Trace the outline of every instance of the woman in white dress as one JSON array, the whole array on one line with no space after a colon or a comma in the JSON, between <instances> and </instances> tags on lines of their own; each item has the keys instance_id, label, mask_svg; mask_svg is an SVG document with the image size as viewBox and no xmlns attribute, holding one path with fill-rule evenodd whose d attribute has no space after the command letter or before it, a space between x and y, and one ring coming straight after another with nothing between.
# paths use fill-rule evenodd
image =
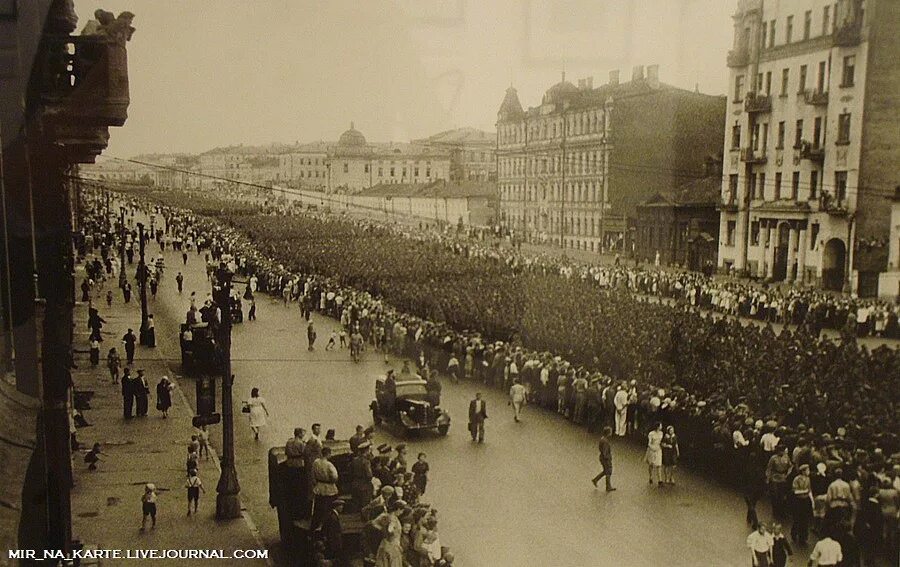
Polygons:
<instances>
[{"instance_id":1,"label":"woman in white dress","mask_svg":"<svg viewBox=\"0 0 900 567\"><path fill-rule=\"evenodd\" d=\"M661 487L662 485L660 478L660 471L662 464L662 449L661 444L663 436L663 428L661 423L656 423L648 435L648 444L646 452L645 459L648 465L649 483L652 485L654 481L654 472L657 481Z\"/></svg>"},{"instance_id":2,"label":"woman in white dress","mask_svg":"<svg viewBox=\"0 0 900 567\"><path fill-rule=\"evenodd\" d=\"M260 397L258 388L251 389L251 397L246 403L249 410L249 422L251 430L254 434L255 440L259 439L259 430L266 425L269 413L265 404L264 398Z\"/></svg>"}]
</instances>

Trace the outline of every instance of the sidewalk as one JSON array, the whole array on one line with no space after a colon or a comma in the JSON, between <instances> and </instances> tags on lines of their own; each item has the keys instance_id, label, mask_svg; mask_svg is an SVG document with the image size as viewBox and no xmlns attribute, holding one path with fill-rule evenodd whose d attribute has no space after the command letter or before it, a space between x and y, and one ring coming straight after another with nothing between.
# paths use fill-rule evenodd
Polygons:
<instances>
[{"instance_id":1,"label":"sidewalk","mask_svg":"<svg viewBox=\"0 0 900 567\"><path fill-rule=\"evenodd\" d=\"M94 291L94 303L105 320L100 365L92 367L88 356L87 304L77 303L75 310L75 364L79 367L72 370L75 389L93 391L89 409L82 411L90 426L78 429L77 437L82 449L73 454L74 486L72 493L73 538L81 540L86 548L121 549L124 558L127 550L221 550L228 563L252 566L272 565L267 559L239 559L232 555L235 550L265 550L248 517L222 522L215 521L216 485L219 475L218 462L214 449L210 460L200 460L200 477L206 492L201 494L199 513L188 516L185 490L187 445L194 431L191 420L194 413L180 387L193 387L192 381L181 384L157 349L137 346L132 373L143 367L151 392L148 416L123 420L121 386L111 382L105 363L106 353L115 346L125 364L124 346L121 338L129 327L137 333L140 323L140 301L136 284L131 303L126 305L114 281L107 281L105 289ZM158 495L157 527L141 534L141 498L145 483L156 484ZM164 374L175 384L168 418L164 420L156 409L155 386ZM101 443L103 455L97 471L89 471L83 456L95 441ZM157 559L156 565L203 565L215 559ZM108 566L134 563L139 560L120 558L81 563ZM112 307L106 307L105 294L111 285L114 293ZM80 269L75 280L80 284L84 275ZM175 285L169 278L161 285Z\"/></svg>"}]
</instances>

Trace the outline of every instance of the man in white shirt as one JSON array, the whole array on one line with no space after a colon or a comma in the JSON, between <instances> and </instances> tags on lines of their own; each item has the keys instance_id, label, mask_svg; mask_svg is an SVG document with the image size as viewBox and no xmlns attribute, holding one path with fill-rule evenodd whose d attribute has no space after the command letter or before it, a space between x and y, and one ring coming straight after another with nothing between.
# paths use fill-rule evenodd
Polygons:
<instances>
[{"instance_id":1,"label":"man in white shirt","mask_svg":"<svg viewBox=\"0 0 900 567\"><path fill-rule=\"evenodd\" d=\"M808 563L808 567L825 567L836 566L843 560L842 549L839 543L828 536L827 536L817 542L810 556Z\"/></svg>"},{"instance_id":2,"label":"man in white shirt","mask_svg":"<svg viewBox=\"0 0 900 567\"><path fill-rule=\"evenodd\" d=\"M617 436L623 437L626 435L627 425L627 417L628 395L624 387L620 385L617 389L613 400L615 408L615 432Z\"/></svg>"},{"instance_id":3,"label":"man in white shirt","mask_svg":"<svg viewBox=\"0 0 900 567\"><path fill-rule=\"evenodd\" d=\"M780 439L775 435L774 431L770 429L760 437L760 444L762 448L766 453L771 454L775 449L780 441Z\"/></svg>"},{"instance_id":4,"label":"man in white shirt","mask_svg":"<svg viewBox=\"0 0 900 567\"><path fill-rule=\"evenodd\" d=\"M774 538L767 530L765 524L759 523L758 527L747 538L746 543L751 552L752 567L771 567L772 563L772 550L774 543Z\"/></svg>"}]
</instances>

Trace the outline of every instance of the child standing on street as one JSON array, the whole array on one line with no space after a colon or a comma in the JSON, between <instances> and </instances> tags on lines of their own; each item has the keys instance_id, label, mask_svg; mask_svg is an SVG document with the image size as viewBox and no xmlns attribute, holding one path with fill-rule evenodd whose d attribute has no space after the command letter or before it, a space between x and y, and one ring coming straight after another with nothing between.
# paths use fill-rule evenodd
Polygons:
<instances>
[{"instance_id":1,"label":"child standing on street","mask_svg":"<svg viewBox=\"0 0 900 567\"><path fill-rule=\"evenodd\" d=\"M147 483L145 486L145 491L141 498L142 504L142 524L140 530L143 533L146 529L146 525L148 517L151 519L151 529L155 529L157 509L157 499L156 488L153 483Z\"/></svg>"},{"instance_id":2,"label":"child standing on street","mask_svg":"<svg viewBox=\"0 0 900 567\"><path fill-rule=\"evenodd\" d=\"M427 476L430 467L426 459L426 455L424 452L420 452L417 457L417 461L412 466L413 482L421 495L425 494L427 483Z\"/></svg>"},{"instance_id":3,"label":"child standing on street","mask_svg":"<svg viewBox=\"0 0 900 567\"><path fill-rule=\"evenodd\" d=\"M187 514L191 516L191 503L194 503L193 512L196 515L201 491L206 492L198 475L197 469L191 469L188 474L188 478L185 485L187 489L187 503L188 509Z\"/></svg>"},{"instance_id":4,"label":"child standing on street","mask_svg":"<svg viewBox=\"0 0 900 567\"><path fill-rule=\"evenodd\" d=\"M206 428L206 425L202 425L197 433L197 437L199 444L198 457L205 455L205 459L209 461L209 448L208 446L209 434Z\"/></svg>"}]
</instances>

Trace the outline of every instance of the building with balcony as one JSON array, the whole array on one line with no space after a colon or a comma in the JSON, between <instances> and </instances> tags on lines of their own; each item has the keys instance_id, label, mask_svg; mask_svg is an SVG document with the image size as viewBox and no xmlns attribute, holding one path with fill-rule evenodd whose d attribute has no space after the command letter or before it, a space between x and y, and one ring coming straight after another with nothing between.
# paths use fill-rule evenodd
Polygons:
<instances>
[{"instance_id":1,"label":"building with balcony","mask_svg":"<svg viewBox=\"0 0 900 567\"><path fill-rule=\"evenodd\" d=\"M564 79L547 90L539 106L524 110L513 87L508 88L498 113L497 132L498 183L500 194L500 223L519 237L532 241L549 242L568 248L595 251L624 248L629 238L628 220L638 206L658 191L675 188L689 179L703 177L705 158L721 152L725 99L681 89L659 82L658 66L634 67L631 81L620 84L618 71L611 72L609 83L594 89L592 78L579 81L578 87Z\"/></svg>"},{"instance_id":2,"label":"building with balcony","mask_svg":"<svg viewBox=\"0 0 900 567\"><path fill-rule=\"evenodd\" d=\"M397 144L393 143L369 144L363 134L352 126L342 134L336 144L329 147L327 159L327 192L353 194L380 184L425 184L440 180L448 180L450 173L450 152L446 149L436 149L417 144Z\"/></svg>"},{"instance_id":3,"label":"building with balcony","mask_svg":"<svg viewBox=\"0 0 900 567\"><path fill-rule=\"evenodd\" d=\"M898 181L895 164L900 160L900 67L896 23L900 18L898 3L884 0L784 1L741 0L734 16L734 46L726 60L731 82L725 131L725 151L718 263L721 270L772 281L786 281L834 290L849 290L868 297L878 293L878 275L887 268L891 191Z\"/></svg>"},{"instance_id":4,"label":"building with balcony","mask_svg":"<svg viewBox=\"0 0 900 567\"><path fill-rule=\"evenodd\" d=\"M70 558L74 545L71 502L73 454L70 426L75 386L71 373L75 301L73 235L81 229L76 213L80 192L78 165L93 163L107 146L110 128L124 125L130 101L126 45L133 33L133 13L102 14L102 23L91 20L80 35L73 35L79 22L71 0L0 1L0 147L2 151L1 187L4 197L4 231L0 231L2 267L0 277L0 367L6 378L0 382L0 455L0 483L4 494L0 514L0 544L7 549L58 550Z\"/></svg>"},{"instance_id":5,"label":"building with balcony","mask_svg":"<svg viewBox=\"0 0 900 567\"><path fill-rule=\"evenodd\" d=\"M496 134L466 127L442 132L421 140L416 140L412 142L434 150L443 151L448 151L450 156L450 169L449 180L454 182L471 181L492 181L496 180L497 165L495 152L496 140Z\"/></svg>"}]
</instances>

